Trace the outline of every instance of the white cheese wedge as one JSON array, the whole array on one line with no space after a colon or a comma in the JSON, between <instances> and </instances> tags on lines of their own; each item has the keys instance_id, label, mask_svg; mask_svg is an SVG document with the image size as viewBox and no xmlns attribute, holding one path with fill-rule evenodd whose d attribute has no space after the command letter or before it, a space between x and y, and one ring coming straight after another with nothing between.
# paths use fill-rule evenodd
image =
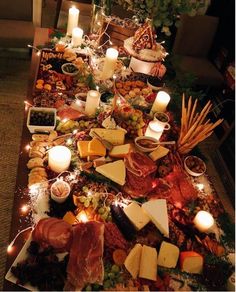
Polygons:
<instances>
[{"instance_id":1,"label":"white cheese wedge","mask_svg":"<svg viewBox=\"0 0 236 292\"><path fill-rule=\"evenodd\" d=\"M168 217L166 200L164 199L159 199L155 200L151 200L143 204L142 207L143 209L150 218L151 220L156 226L164 236L169 237L169 226Z\"/></svg>"},{"instance_id":2,"label":"white cheese wedge","mask_svg":"<svg viewBox=\"0 0 236 292\"><path fill-rule=\"evenodd\" d=\"M138 203L134 202L133 202L123 209L125 214L134 225L138 231L139 230L142 229L148 222L149 224L150 219L149 217L140 206Z\"/></svg>"},{"instance_id":3,"label":"white cheese wedge","mask_svg":"<svg viewBox=\"0 0 236 292\"><path fill-rule=\"evenodd\" d=\"M92 137L93 137L93 132L97 133L101 138L106 140L114 145L120 145L124 144L125 135L125 131L118 129L110 129L96 128L92 128L90 131L89 135Z\"/></svg>"},{"instance_id":4,"label":"white cheese wedge","mask_svg":"<svg viewBox=\"0 0 236 292\"><path fill-rule=\"evenodd\" d=\"M141 258L140 262L140 266L139 277L144 278L150 280L156 281L157 273L157 253L156 249L145 245L143 245L142 250Z\"/></svg>"},{"instance_id":5,"label":"white cheese wedge","mask_svg":"<svg viewBox=\"0 0 236 292\"><path fill-rule=\"evenodd\" d=\"M163 241L160 248L158 256L158 265L163 267L170 268L175 268L177 264L179 256L179 248L176 246L167 242Z\"/></svg>"},{"instance_id":6,"label":"white cheese wedge","mask_svg":"<svg viewBox=\"0 0 236 292\"><path fill-rule=\"evenodd\" d=\"M131 144L123 144L125 145L120 145L114 146L110 152L109 151L109 156L117 158L123 158L130 152L131 148Z\"/></svg>"},{"instance_id":7,"label":"white cheese wedge","mask_svg":"<svg viewBox=\"0 0 236 292\"><path fill-rule=\"evenodd\" d=\"M136 244L133 248L129 253L126 259L125 260L124 264L126 268L133 278L134 279L136 279L138 275L140 267L140 262L142 250L142 248L141 244Z\"/></svg>"},{"instance_id":8,"label":"white cheese wedge","mask_svg":"<svg viewBox=\"0 0 236 292\"><path fill-rule=\"evenodd\" d=\"M123 160L117 160L117 161L110 163L109 163L96 167L96 171L101 174L120 185L125 185L126 171L125 165Z\"/></svg>"},{"instance_id":9,"label":"white cheese wedge","mask_svg":"<svg viewBox=\"0 0 236 292\"><path fill-rule=\"evenodd\" d=\"M150 158L154 161L155 161L167 155L169 151L169 149L162 146L159 146L158 148L149 154Z\"/></svg>"},{"instance_id":10,"label":"white cheese wedge","mask_svg":"<svg viewBox=\"0 0 236 292\"><path fill-rule=\"evenodd\" d=\"M180 257L179 261L180 263L180 267L182 271L190 273L200 274L202 273L203 265L203 257L199 254L193 251L182 251L184 252L180 252Z\"/></svg>"}]
</instances>

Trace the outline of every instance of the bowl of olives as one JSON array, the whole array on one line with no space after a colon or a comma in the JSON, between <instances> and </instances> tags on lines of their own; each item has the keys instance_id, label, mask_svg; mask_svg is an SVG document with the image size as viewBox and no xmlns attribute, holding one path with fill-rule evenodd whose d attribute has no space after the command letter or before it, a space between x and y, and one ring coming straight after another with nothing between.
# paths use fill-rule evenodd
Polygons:
<instances>
[{"instance_id":1,"label":"bowl of olives","mask_svg":"<svg viewBox=\"0 0 236 292\"><path fill-rule=\"evenodd\" d=\"M76 76L79 72L78 68L72 63L66 63L62 65L61 68L63 73L70 76Z\"/></svg>"},{"instance_id":2,"label":"bowl of olives","mask_svg":"<svg viewBox=\"0 0 236 292\"><path fill-rule=\"evenodd\" d=\"M31 107L29 110L27 120L27 126L30 132L30 133L43 132L48 132L53 131L56 125L56 109L52 108L35 107Z\"/></svg>"},{"instance_id":3,"label":"bowl of olives","mask_svg":"<svg viewBox=\"0 0 236 292\"><path fill-rule=\"evenodd\" d=\"M206 169L206 165L203 160L196 156L187 156L184 161L184 167L188 174L190 174L192 176L199 176L205 173Z\"/></svg>"}]
</instances>

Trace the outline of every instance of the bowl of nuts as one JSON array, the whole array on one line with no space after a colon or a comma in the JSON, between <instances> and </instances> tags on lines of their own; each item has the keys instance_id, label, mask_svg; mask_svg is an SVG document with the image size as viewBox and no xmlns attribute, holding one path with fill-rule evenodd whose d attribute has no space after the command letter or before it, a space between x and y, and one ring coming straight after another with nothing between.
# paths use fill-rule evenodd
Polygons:
<instances>
[{"instance_id":1,"label":"bowl of nuts","mask_svg":"<svg viewBox=\"0 0 236 292\"><path fill-rule=\"evenodd\" d=\"M184 167L188 174L190 174L192 176L196 176L196 177L201 175L205 173L206 169L206 165L204 161L198 157L196 156L187 156L184 161Z\"/></svg>"}]
</instances>

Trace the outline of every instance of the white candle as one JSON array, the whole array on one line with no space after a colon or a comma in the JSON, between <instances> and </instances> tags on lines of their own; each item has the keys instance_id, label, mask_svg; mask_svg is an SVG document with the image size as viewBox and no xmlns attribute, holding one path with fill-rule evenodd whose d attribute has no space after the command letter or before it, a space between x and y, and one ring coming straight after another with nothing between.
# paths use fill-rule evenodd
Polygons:
<instances>
[{"instance_id":1,"label":"white candle","mask_svg":"<svg viewBox=\"0 0 236 292\"><path fill-rule=\"evenodd\" d=\"M156 96L156 98L152 106L151 111L150 113L153 114L156 112L165 112L166 110L166 108L170 100L170 98L169 94L163 91L159 91Z\"/></svg>"},{"instance_id":2,"label":"white candle","mask_svg":"<svg viewBox=\"0 0 236 292\"><path fill-rule=\"evenodd\" d=\"M106 52L106 55L103 67L102 76L101 74L102 79L107 79L112 77L115 69L118 56L118 52L117 50L113 48L108 48Z\"/></svg>"},{"instance_id":3,"label":"white candle","mask_svg":"<svg viewBox=\"0 0 236 292\"><path fill-rule=\"evenodd\" d=\"M73 47L77 47L81 45L82 41L83 31L81 28L75 27L74 29L73 27L72 34L72 45Z\"/></svg>"},{"instance_id":4,"label":"white candle","mask_svg":"<svg viewBox=\"0 0 236 292\"><path fill-rule=\"evenodd\" d=\"M85 109L85 113L89 116L94 116L97 108L98 108L100 102L100 98L101 94L98 91L94 90L89 90L91 91L88 91L86 100Z\"/></svg>"},{"instance_id":5,"label":"white candle","mask_svg":"<svg viewBox=\"0 0 236 292\"><path fill-rule=\"evenodd\" d=\"M160 125L157 121L152 121L150 122L149 123L149 124L145 133L145 136L151 137L156 139L159 140L163 132L164 128L164 127Z\"/></svg>"},{"instance_id":6,"label":"white candle","mask_svg":"<svg viewBox=\"0 0 236 292\"><path fill-rule=\"evenodd\" d=\"M214 219L212 215L208 212L204 211L199 211L196 215L193 221L194 223L196 228L201 232L208 232L213 229L214 225Z\"/></svg>"},{"instance_id":7,"label":"white candle","mask_svg":"<svg viewBox=\"0 0 236 292\"><path fill-rule=\"evenodd\" d=\"M65 171L69 168L71 160L71 152L67 147L63 146L55 146L49 150L48 160L48 164L51 170L58 173Z\"/></svg>"},{"instance_id":8,"label":"white candle","mask_svg":"<svg viewBox=\"0 0 236 292\"><path fill-rule=\"evenodd\" d=\"M71 7L69 10L68 20L67 27L67 35L72 35L72 32L73 28L77 27L79 18L79 9L75 8L76 7Z\"/></svg>"}]
</instances>

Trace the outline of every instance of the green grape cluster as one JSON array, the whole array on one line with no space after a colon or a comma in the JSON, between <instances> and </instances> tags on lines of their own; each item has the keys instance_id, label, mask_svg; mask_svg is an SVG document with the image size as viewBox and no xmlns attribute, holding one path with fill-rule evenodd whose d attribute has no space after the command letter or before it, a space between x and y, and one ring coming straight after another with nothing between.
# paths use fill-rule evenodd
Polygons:
<instances>
[{"instance_id":1,"label":"green grape cluster","mask_svg":"<svg viewBox=\"0 0 236 292\"><path fill-rule=\"evenodd\" d=\"M115 265L107 265L105 266L104 277L103 288L106 290L115 286L115 285L119 283L123 283L123 277L121 274L121 270L119 266L114 264Z\"/></svg>"},{"instance_id":2,"label":"green grape cluster","mask_svg":"<svg viewBox=\"0 0 236 292\"><path fill-rule=\"evenodd\" d=\"M83 189L84 195L81 195L78 197L81 204L82 203L86 209L90 207L96 211L104 221L112 221L112 218L109 206L105 205L99 194L100 193L94 193L90 195L86 194L88 193L88 191L87 187L83 187Z\"/></svg>"},{"instance_id":3,"label":"green grape cluster","mask_svg":"<svg viewBox=\"0 0 236 292\"><path fill-rule=\"evenodd\" d=\"M79 125L79 122L73 120L69 120L65 121L61 120L63 121L60 121L56 129L58 131L62 133L69 133L76 129L78 129Z\"/></svg>"}]
</instances>

